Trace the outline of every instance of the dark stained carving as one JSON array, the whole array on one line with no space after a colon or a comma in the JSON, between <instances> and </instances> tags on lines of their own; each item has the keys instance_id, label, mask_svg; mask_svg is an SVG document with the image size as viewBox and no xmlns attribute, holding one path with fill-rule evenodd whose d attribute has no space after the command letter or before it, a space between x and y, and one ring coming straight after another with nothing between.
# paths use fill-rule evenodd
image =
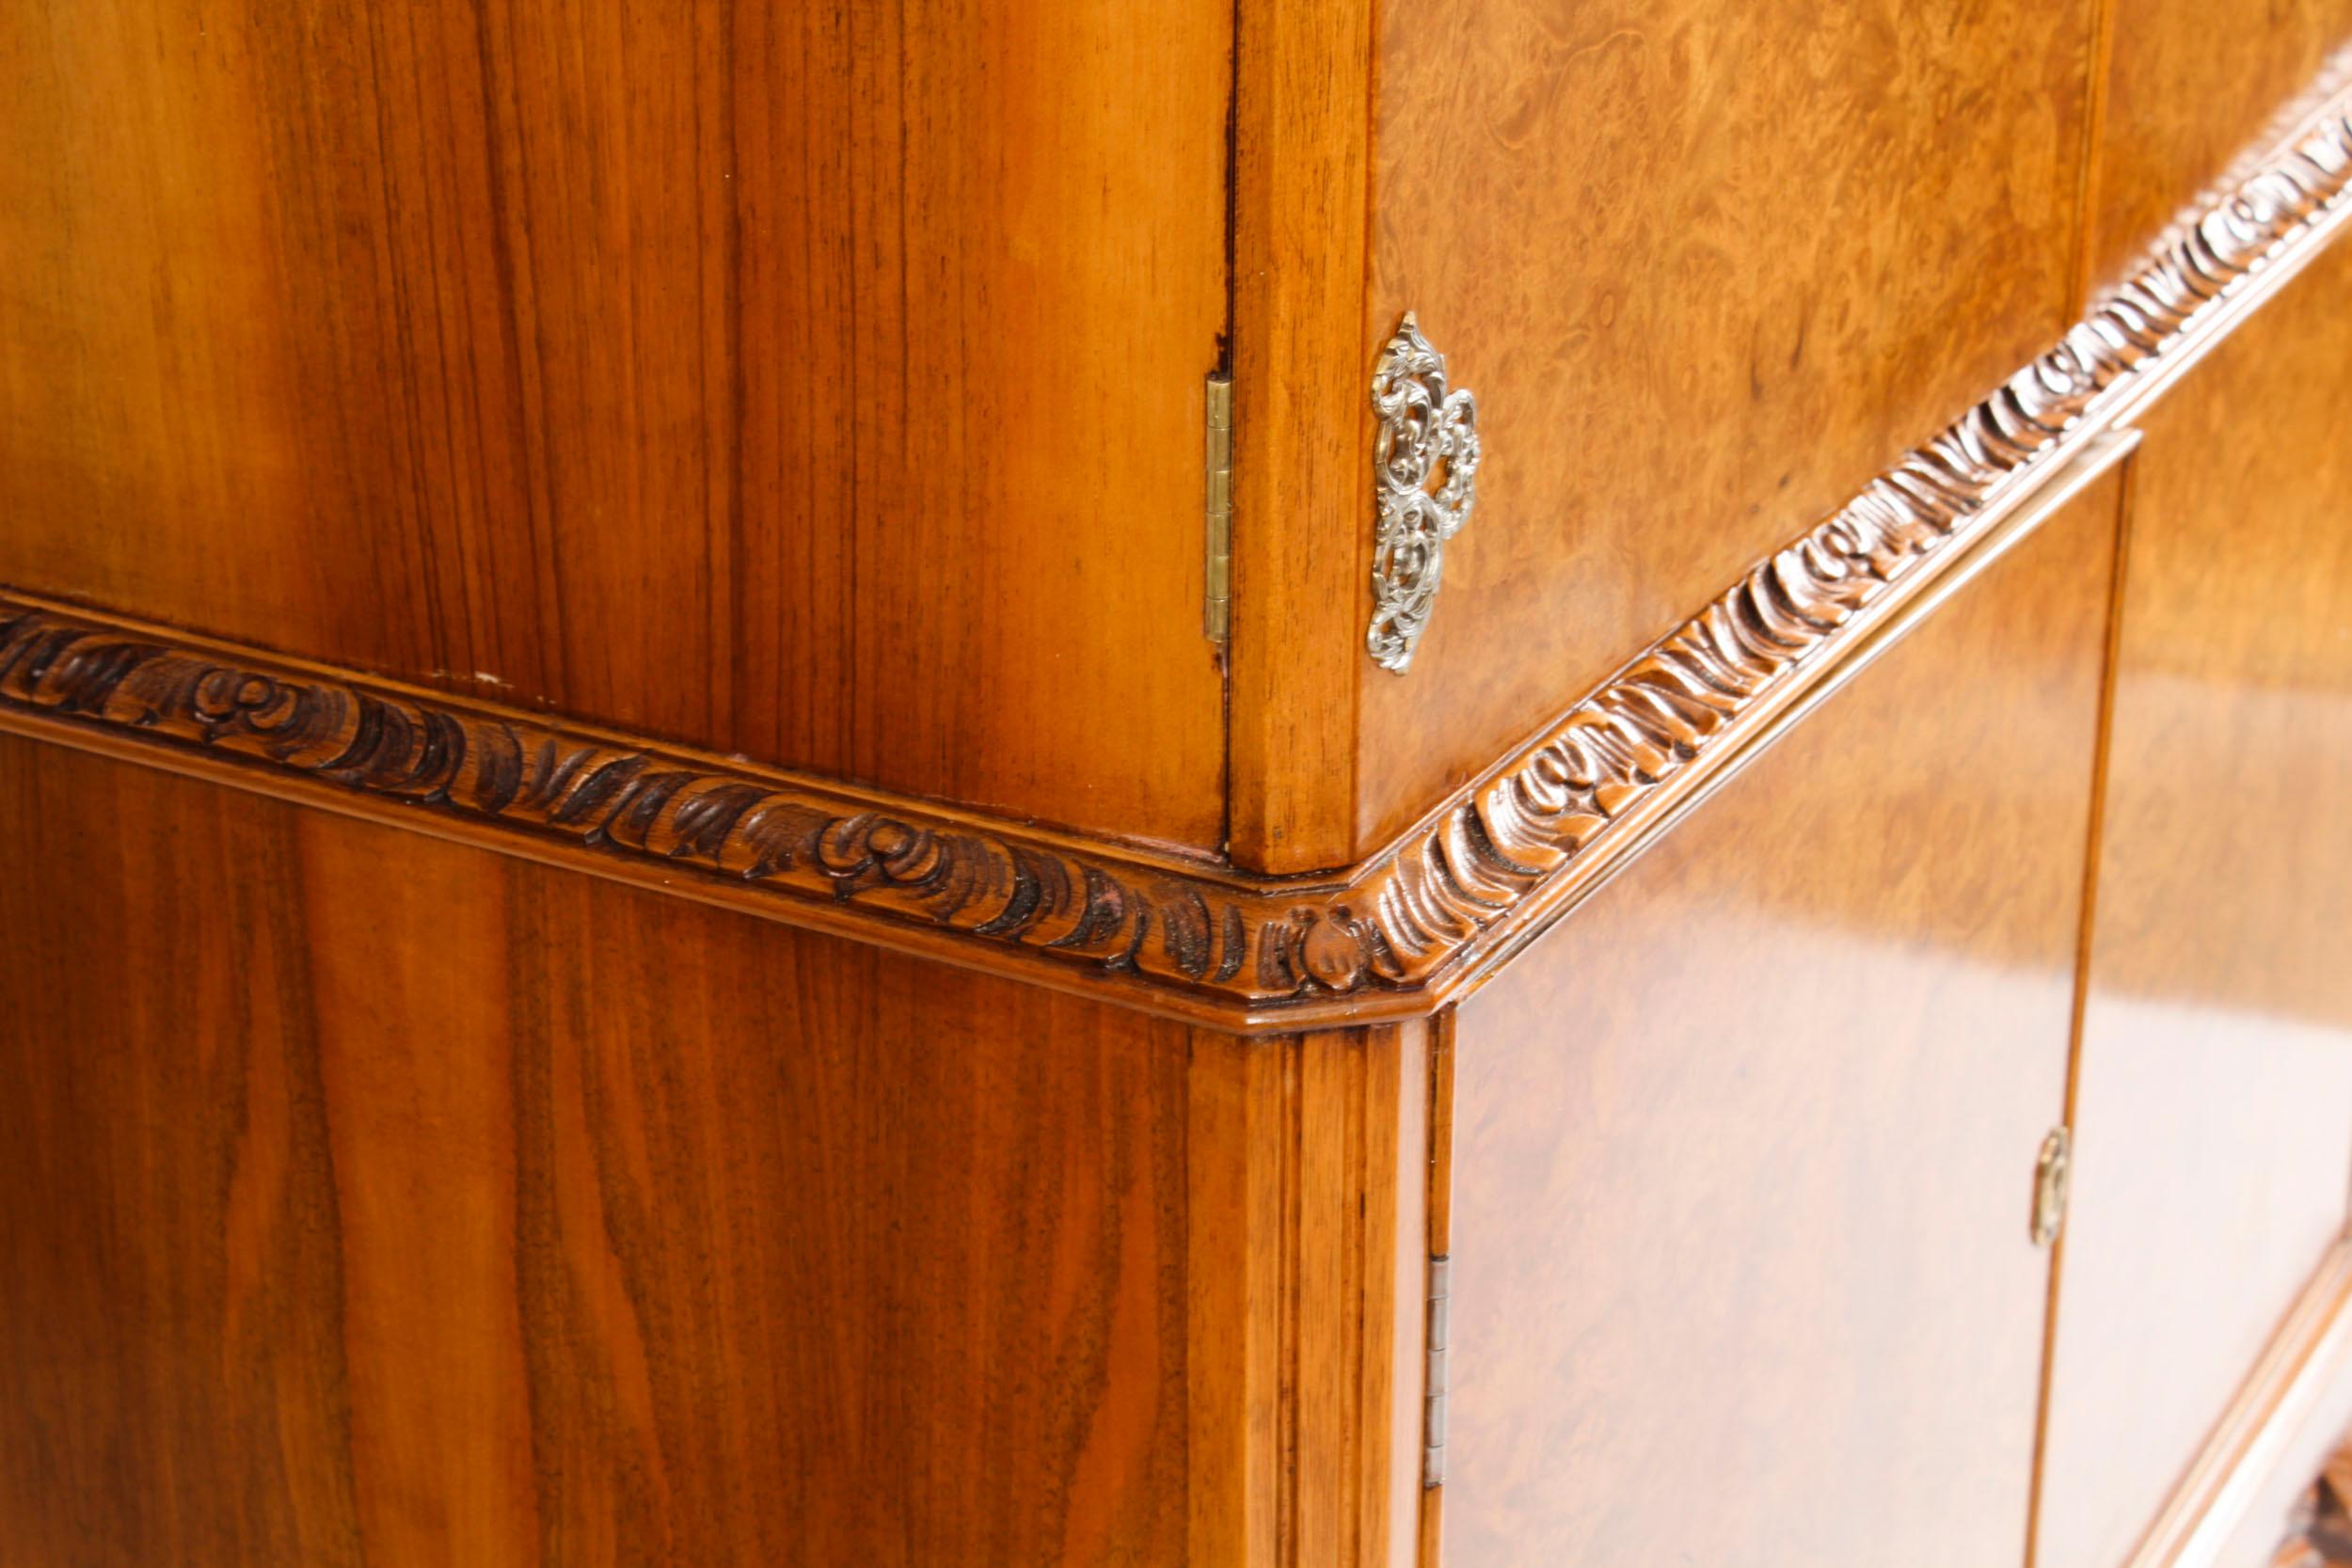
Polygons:
<instances>
[{"instance_id":1,"label":"dark stained carving","mask_svg":"<svg viewBox=\"0 0 2352 1568\"><path fill-rule=\"evenodd\" d=\"M474 817L592 849L659 860L693 871L1063 957L1072 961L1184 984L1230 989L1247 972L1253 1000L1294 994L1310 982L1287 961L1295 949L1278 934L1271 943L1216 874L1080 852L953 822L876 808L834 792L648 747L625 746L512 713L480 708L363 681L276 668L261 655L232 657L49 606L0 598L0 705L129 732L157 744L227 754L246 763L284 768L418 808ZM1262 943L1276 961L1250 963L1251 943Z\"/></svg>"}]
</instances>

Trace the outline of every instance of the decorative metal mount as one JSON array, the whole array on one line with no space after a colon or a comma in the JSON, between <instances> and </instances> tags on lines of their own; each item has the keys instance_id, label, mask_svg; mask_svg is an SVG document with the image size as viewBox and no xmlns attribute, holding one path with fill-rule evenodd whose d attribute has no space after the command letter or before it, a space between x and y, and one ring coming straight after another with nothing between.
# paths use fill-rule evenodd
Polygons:
<instances>
[{"instance_id":1,"label":"decorative metal mount","mask_svg":"<svg viewBox=\"0 0 2352 1568\"><path fill-rule=\"evenodd\" d=\"M1371 403L1379 419L1374 459L1376 503L1376 529L1372 575L1374 608L1367 634L1367 648L1381 667L1401 673L1408 668L1432 611L1441 578L1443 544L1466 524L1475 504L1474 481L1481 455L1474 398L1467 389L1448 391L1444 357L1421 335L1414 313L1408 311L1374 369ZM1434 494L1429 485L1444 469Z\"/></svg>"}]
</instances>

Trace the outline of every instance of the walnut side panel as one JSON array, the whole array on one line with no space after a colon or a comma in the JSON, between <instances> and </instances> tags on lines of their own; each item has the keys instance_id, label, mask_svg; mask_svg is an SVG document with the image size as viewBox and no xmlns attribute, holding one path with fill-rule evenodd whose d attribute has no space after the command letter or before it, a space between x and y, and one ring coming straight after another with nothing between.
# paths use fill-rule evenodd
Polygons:
<instances>
[{"instance_id":1,"label":"walnut side panel","mask_svg":"<svg viewBox=\"0 0 2352 1568\"><path fill-rule=\"evenodd\" d=\"M855 1563L1185 1561L1187 1038L1181 1025L77 753L0 737L0 1538L24 1568L397 1564Z\"/></svg>"}]
</instances>

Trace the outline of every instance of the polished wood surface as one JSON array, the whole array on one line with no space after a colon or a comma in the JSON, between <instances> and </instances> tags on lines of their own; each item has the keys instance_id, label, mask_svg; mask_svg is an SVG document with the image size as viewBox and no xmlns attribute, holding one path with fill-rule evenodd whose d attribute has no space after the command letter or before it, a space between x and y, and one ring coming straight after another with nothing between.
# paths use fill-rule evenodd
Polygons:
<instances>
[{"instance_id":1,"label":"polished wood surface","mask_svg":"<svg viewBox=\"0 0 2352 1568\"><path fill-rule=\"evenodd\" d=\"M0 582L853 780L1117 834L1216 848L1224 838L1224 680L1200 627L1202 389L1225 332L1231 9L1169 1L686 8L521 0L427 10L367 4L130 0L0 10Z\"/></svg>"},{"instance_id":2,"label":"polished wood surface","mask_svg":"<svg viewBox=\"0 0 2352 1568\"><path fill-rule=\"evenodd\" d=\"M112 762L0 739L0 1555L26 1568L377 1564L1181 1562L1187 1530L1187 1037L1177 1026Z\"/></svg>"},{"instance_id":3,"label":"polished wood surface","mask_svg":"<svg viewBox=\"0 0 2352 1568\"><path fill-rule=\"evenodd\" d=\"M2332 1243L2162 1509L2125 1560L2124 1568L2204 1568L2267 1563L2298 1492L2352 1419L2352 1240Z\"/></svg>"},{"instance_id":4,"label":"polished wood surface","mask_svg":"<svg viewBox=\"0 0 2352 1568\"><path fill-rule=\"evenodd\" d=\"M1407 677L1359 661L1359 845L1383 841L1799 530L1835 510L1870 476L2054 339L2065 324L2086 71L2087 15L2081 8L2027 4L1820 7L1507 0L1382 18L1367 339L1377 343L1408 308L1479 404L1486 454L1473 522L1448 546L1440 602Z\"/></svg>"},{"instance_id":5,"label":"polished wood surface","mask_svg":"<svg viewBox=\"0 0 2352 1568\"><path fill-rule=\"evenodd\" d=\"M2017 1560L2026 1540L2047 1258L2027 1237L2034 1152L2061 1108L2118 487L2112 478L2084 496L1756 764L1458 1013L1450 1223L1454 1307L1443 1563L1454 1568L1541 1561L1979 1564Z\"/></svg>"},{"instance_id":6,"label":"polished wood surface","mask_svg":"<svg viewBox=\"0 0 2352 1568\"><path fill-rule=\"evenodd\" d=\"M2340 1568L2352 1562L2352 1434L2339 1434L2325 1462L2292 1508L2287 1534L2265 1557L2260 1554L2268 1542L2257 1530L2267 1524L2275 1534L2278 1513L2255 1514L2249 1524L2242 1560L2270 1568Z\"/></svg>"},{"instance_id":7,"label":"polished wood surface","mask_svg":"<svg viewBox=\"0 0 2352 1568\"><path fill-rule=\"evenodd\" d=\"M1248 1003L1312 1004L1311 965L1341 931L1280 883L1271 889L1193 861L1057 834L592 728L203 640L0 591L0 727L690 898L1172 1013L1249 1022Z\"/></svg>"},{"instance_id":8,"label":"polished wood surface","mask_svg":"<svg viewBox=\"0 0 2352 1568\"><path fill-rule=\"evenodd\" d=\"M829 8L489 0L451 12L316 0L113 0L0 13L0 1557L9 1567L835 1562L1459 1568L1566 1560L2197 1568L2244 1558L2344 1418L2352 1086L2341 800L2352 799L2347 292L2352 95L2286 103L2352 22L2338 0L1762 6L1505 0L1476 8L851 0ZM1480 496L1409 676L1368 659L1372 356L1410 309L1482 408ZM1232 640L1203 636L1203 386L1232 377ZM2036 1247L2036 1149L2073 1119L2075 1211L2056 1254ZM1432 1258L1448 1259L1446 1366L1434 1364ZM2299 112L2292 151L2238 154ZM2196 235L2140 249L2192 199Z\"/></svg>"},{"instance_id":9,"label":"polished wood surface","mask_svg":"<svg viewBox=\"0 0 2352 1568\"><path fill-rule=\"evenodd\" d=\"M2352 5L2344 0L2096 0L2107 21L2106 94L2095 154L2089 166L2084 282L2092 289L2116 283L2137 256L2197 194L2210 188L2321 71L2331 55L2352 41Z\"/></svg>"},{"instance_id":10,"label":"polished wood surface","mask_svg":"<svg viewBox=\"0 0 2352 1568\"><path fill-rule=\"evenodd\" d=\"M0 591L0 726L794 921L1248 1031L1418 1016L1482 981L1885 641L1893 625L1948 594L2127 450L2132 419L2310 263L2352 214L2352 89L2306 110L2294 135L2206 200L2197 228L2153 249L2124 293L2104 298L2049 349L1597 687L1474 784L1343 875L1307 888L771 770L626 734L445 696L153 625Z\"/></svg>"},{"instance_id":11,"label":"polished wood surface","mask_svg":"<svg viewBox=\"0 0 2352 1568\"><path fill-rule=\"evenodd\" d=\"M1250 1039L1203 1031L1194 1034L1191 1084L1191 1443L1193 1564L1334 1565L1338 1568L1409 1568L1417 1547L1419 1377L1415 1314L1421 1295L1428 1032L1419 1023Z\"/></svg>"},{"instance_id":12,"label":"polished wood surface","mask_svg":"<svg viewBox=\"0 0 2352 1568\"><path fill-rule=\"evenodd\" d=\"M1372 353L1360 317L1368 243L1365 214L1371 134L1373 0L1321 0L1311 5L1248 3L1236 8L1234 224L1235 524L1231 714L1231 851L1237 863L1278 874L1341 865L1354 859L1355 686L1361 658L1369 442L1364 386Z\"/></svg>"},{"instance_id":13,"label":"polished wood surface","mask_svg":"<svg viewBox=\"0 0 2352 1568\"><path fill-rule=\"evenodd\" d=\"M2309 1272L2344 1224L2352 1172L2352 976L2343 935L2352 917L2352 459L2342 435L2352 423L2350 251L2339 245L2149 416L2134 483L2096 917L2076 1098L2075 1187L2058 1299L2040 1560L2047 1568L2121 1561L2200 1446Z\"/></svg>"}]
</instances>

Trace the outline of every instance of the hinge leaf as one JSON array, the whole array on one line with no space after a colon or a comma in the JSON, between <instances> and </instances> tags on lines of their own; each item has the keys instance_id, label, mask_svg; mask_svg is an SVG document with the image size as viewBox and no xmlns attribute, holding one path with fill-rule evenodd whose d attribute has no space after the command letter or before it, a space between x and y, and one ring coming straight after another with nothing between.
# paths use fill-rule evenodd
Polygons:
<instances>
[{"instance_id":1,"label":"hinge leaf","mask_svg":"<svg viewBox=\"0 0 2352 1568\"><path fill-rule=\"evenodd\" d=\"M1426 1332L1426 1370L1422 1465L1423 1489L1438 1488L1445 1481L1445 1454L1448 1381L1448 1329L1450 1281L1450 1257L1434 1257L1429 1261Z\"/></svg>"},{"instance_id":2,"label":"hinge leaf","mask_svg":"<svg viewBox=\"0 0 2352 1568\"><path fill-rule=\"evenodd\" d=\"M1203 625L1205 637L1221 646L1229 641L1231 605L1231 502L1232 437L1231 376L1222 372L1208 376L1205 387L1206 430L1204 504L1205 539L1205 585Z\"/></svg>"}]
</instances>

